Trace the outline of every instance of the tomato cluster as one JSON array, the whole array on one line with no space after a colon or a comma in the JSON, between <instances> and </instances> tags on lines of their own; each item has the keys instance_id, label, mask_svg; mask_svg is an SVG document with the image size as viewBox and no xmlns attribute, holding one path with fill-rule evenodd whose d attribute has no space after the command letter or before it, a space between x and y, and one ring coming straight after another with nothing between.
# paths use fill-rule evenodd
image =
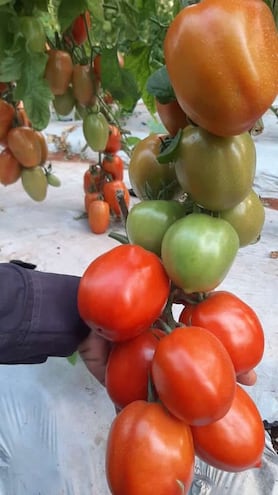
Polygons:
<instances>
[{"instance_id":1,"label":"tomato cluster","mask_svg":"<svg viewBox=\"0 0 278 495\"><path fill-rule=\"evenodd\" d=\"M0 98L0 183L7 186L16 182L21 179L22 185L26 193L35 201L43 201L47 194L48 185L59 186L61 181L52 173L50 165L46 166L48 154L48 147L45 137L43 133L32 128L25 110L21 102L18 104L13 105Z\"/></svg>"},{"instance_id":2,"label":"tomato cluster","mask_svg":"<svg viewBox=\"0 0 278 495\"><path fill-rule=\"evenodd\" d=\"M96 234L101 234L106 232L110 224L111 217L120 219L127 214L130 201L130 196L129 191L124 181L124 163L118 152L121 148L121 133L118 127L114 125L109 125L108 139L105 144L104 152L99 154L99 162L91 165L85 172L83 177L84 203L85 211L88 217L89 226L92 232Z\"/></svg>"},{"instance_id":3,"label":"tomato cluster","mask_svg":"<svg viewBox=\"0 0 278 495\"><path fill-rule=\"evenodd\" d=\"M256 71L257 81L240 79L239 65L229 67L229 84L221 83L221 68L203 79L208 88L199 83L198 76L214 65L201 60L191 42L194 28L203 43L201 32L216 37L221 46L231 38L226 33L227 23L233 31L233 45L227 45L223 61L228 64L235 49L243 60L250 55L249 50L242 54L243 46L254 45L247 28L247 6L256 5L257 27L272 39L273 47L260 42L268 64L277 57L273 24L261 2L232 0L232 9L218 0L204 0L182 10L168 30L165 42L165 57L170 79L180 106L191 120L181 121L180 128L168 129L169 135L152 134L139 142L133 150L128 168L130 181L138 200L129 210L126 222L127 243L109 251L92 262L81 278L78 297L80 315L92 329L111 342L111 351L107 363L105 381L108 394L119 412L109 431L106 456L106 474L111 493L118 495L180 494L188 492L193 478L195 455L214 467L226 471L237 472L260 466L265 444L264 424L255 403L241 385L253 385L256 380L255 368L262 359L264 351L264 331L256 312L236 295L219 288L233 264L239 249L258 240L264 223L264 207L253 189L256 166L256 149L249 129L265 107L254 105L252 115L242 116L246 84L255 89L265 83L264 72ZM220 118L212 104L211 88L217 88L216 98L223 103L226 121ZM237 116L232 115L227 90L235 83L241 109L231 102ZM180 308L177 322L173 314L173 304ZM182 64L191 64L196 66L185 71ZM241 35L237 43L236 33Z\"/></svg>"}]
</instances>

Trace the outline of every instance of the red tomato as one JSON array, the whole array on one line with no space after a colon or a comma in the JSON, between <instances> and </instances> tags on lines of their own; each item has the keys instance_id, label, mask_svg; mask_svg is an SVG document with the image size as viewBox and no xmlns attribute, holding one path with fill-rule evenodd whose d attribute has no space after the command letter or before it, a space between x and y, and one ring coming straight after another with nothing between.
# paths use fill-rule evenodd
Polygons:
<instances>
[{"instance_id":1,"label":"red tomato","mask_svg":"<svg viewBox=\"0 0 278 495\"><path fill-rule=\"evenodd\" d=\"M272 12L265 2L256 0L204 0L199 3L183 8L172 22L166 35L164 45L164 54L170 80L179 104L192 121L214 134L221 136L239 135L252 128L257 120L267 111L277 95L278 79L278 43L277 30Z\"/></svg>"},{"instance_id":2,"label":"red tomato","mask_svg":"<svg viewBox=\"0 0 278 495\"><path fill-rule=\"evenodd\" d=\"M249 395L237 384L234 399L231 408L224 417L217 421L206 426L195 426L191 428L193 437L196 454L207 463L219 469L226 471L237 472L260 466L265 444L265 435L263 422L259 412L255 404Z\"/></svg>"},{"instance_id":3,"label":"red tomato","mask_svg":"<svg viewBox=\"0 0 278 495\"><path fill-rule=\"evenodd\" d=\"M187 493L193 480L194 464L194 452L190 428L182 422L175 418L158 403L150 403L143 401L135 401L124 408L113 421L109 433L106 454L106 474L109 487L113 495L179 495Z\"/></svg>"},{"instance_id":4,"label":"red tomato","mask_svg":"<svg viewBox=\"0 0 278 495\"><path fill-rule=\"evenodd\" d=\"M21 165L25 167L30 168L37 166L41 164L42 154L42 150L41 143L36 131L29 127L21 126L23 127L15 127L11 129L8 133L7 140L8 146L12 153Z\"/></svg>"},{"instance_id":5,"label":"red tomato","mask_svg":"<svg viewBox=\"0 0 278 495\"><path fill-rule=\"evenodd\" d=\"M96 234L102 234L106 232L109 226L110 222L110 210L109 206L107 202L101 199L96 199L95 201L91 201L88 208L88 220L89 226L92 232Z\"/></svg>"},{"instance_id":6,"label":"red tomato","mask_svg":"<svg viewBox=\"0 0 278 495\"><path fill-rule=\"evenodd\" d=\"M97 164L93 164L84 172L83 179L83 188L85 193L90 192L101 191L102 189L105 177L101 166Z\"/></svg>"},{"instance_id":7,"label":"red tomato","mask_svg":"<svg viewBox=\"0 0 278 495\"><path fill-rule=\"evenodd\" d=\"M105 150L105 153L112 153L110 154L117 153L121 148L121 133L118 127L114 125L109 125L109 135Z\"/></svg>"},{"instance_id":8,"label":"red tomato","mask_svg":"<svg viewBox=\"0 0 278 495\"><path fill-rule=\"evenodd\" d=\"M78 295L78 305L80 314L84 321L92 328L96 328L101 335L109 340L116 341L122 341L135 337L151 326L161 313L167 301L170 288L169 280L159 257L139 246L126 244L118 246L106 252L92 261L81 278Z\"/></svg>"},{"instance_id":9,"label":"red tomato","mask_svg":"<svg viewBox=\"0 0 278 495\"><path fill-rule=\"evenodd\" d=\"M181 312L179 319L182 323L204 327L216 336L226 348L232 360L237 375L245 373L251 370L261 361L264 350L264 334L263 329L258 317L253 309L235 295L226 291L216 291L210 293L204 300L199 303L190 306Z\"/></svg>"},{"instance_id":10,"label":"red tomato","mask_svg":"<svg viewBox=\"0 0 278 495\"><path fill-rule=\"evenodd\" d=\"M232 362L225 348L217 338L204 328L191 326L193 327L180 327L173 330L159 342L152 361L152 376L155 388L161 401L169 410L172 414L189 424L198 426L208 424L224 416L232 404L236 387L235 374Z\"/></svg>"},{"instance_id":11,"label":"red tomato","mask_svg":"<svg viewBox=\"0 0 278 495\"><path fill-rule=\"evenodd\" d=\"M156 98L156 108L159 116L164 126L171 136L176 135L179 130L185 128L189 123L186 115L176 100L171 101L165 104L160 103Z\"/></svg>"},{"instance_id":12,"label":"red tomato","mask_svg":"<svg viewBox=\"0 0 278 495\"><path fill-rule=\"evenodd\" d=\"M15 183L20 177L22 168L17 159L13 155L9 148L6 148L1 151L0 156L0 183L6 186Z\"/></svg>"},{"instance_id":13,"label":"red tomato","mask_svg":"<svg viewBox=\"0 0 278 495\"><path fill-rule=\"evenodd\" d=\"M111 176L113 180L123 180L124 172L124 165L123 161L121 157L117 155L108 154L103 157L102 166L105 172Z\"/></svg>"},{"instance_id":14,"label":"red tomato","mask_svg":"<svg viewBox=\"0 0 278 495\"><path fill-rule=\"evenodd\" d=\"M73 65L71 57L69 53L62 50L50 49L48 52L48 59L45 70L45 78L48 82L53 95L63 95L66 91L70 83L72 77Z\"/></svg>"},{"instance_id":15,"label":"red tomato","mask_svg":"<svg viewBox=\"0 0 278 495\"><path fill-rule=\"evenodd\" d=\"M112 347L107 364L106 369L105 385L107 392L111 399L117 407L122 408L131 402L141 399L148 400L148 382L152 359L159 340L165 336L164 331L157 329L149 329L136 337L127 341L116 344Z\"/></svg>"},{"instance_id":16,"label":"red tomato","mask_svg":"<svg viewBox=\"0 0 278 495\"><path fill-rule=\"evenodd\" d=\"M78 16L73 23L72 26L71 30L72 36L76 44L79 45L83 44L87 39L87 29L90 30L91 24L90 14L89 11L85 11L85 13ZM86 30L86 26L87 24L87 28Z\"/></svg>"},{"instance_id":17,"label":"red tomato","mask_svg":"<svg viewBox=\"0 0 278 495\"><path fill-rule=\"evenodd\" d=\"M103 198L101 193L97 191L92 192L86 191L84 197L84 209L88 214L89 206L92 201L99 200L103 199Z\"/></svg>"},{"instance_id":18,"label":"red tomato","mask_svg":"<svg viewBox=\"0 0 278 495\"><path fill-rule=\"evenodd\" d=\"M75 64L73 68L72 79L72 84L73 94L77 102L81 105L86 106L95 104L96 98L96 90L93 73L89 63L84 65L80 64Z\"/></svg>"},{"instance_id":19,"label":"red tomato","mask_svg":"<svg viewBox=\"0 0 278 495\"><path fill-rule=\"evenodd\" d=\"M15 116L15 111L14 107L1 98L0 100L0 143L5 143L9 130L12 128L13 120Z\"/></svg>"},{"instance_id":20,"label":"red tomato","mask_svg":"<svg viewBox=\"0 0 278 495\"><path fill-rule=\"evenodd\" d=\"M96 55L93 62L94 70L95 75L97 80L100 81L101 81L101 55L99 54L97 55Z\"/></svg>"},{"instance_id":21,"label":"red tomato","mask_svg":"<svg viewBox=\"0 0 278 495\"><path fill-rule=\"evenodd\" d=\"M103 192L104 198L109 204L112 212L117 216L121 216L121 211L117 197L118 193L122 192L124 196L124 200L127 208L129 207L130 199L130 195L128 190L124 182L119 180L114 180L105 183L103 187Z\"/></svg>"}]
</instances>

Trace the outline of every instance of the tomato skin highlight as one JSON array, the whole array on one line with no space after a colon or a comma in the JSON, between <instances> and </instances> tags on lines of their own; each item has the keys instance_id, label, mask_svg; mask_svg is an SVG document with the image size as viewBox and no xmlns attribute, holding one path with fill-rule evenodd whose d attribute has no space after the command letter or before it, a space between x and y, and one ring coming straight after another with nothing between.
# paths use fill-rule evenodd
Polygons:
<instances>
[{"instance_id":1,"label":"tomato skin highlight","mask_svg":"<svg viewBox=\"0 0 278 495\"><path fill-rule=\"evenodd\" d=\"M132 339L122 342L114 344L110 352L106 368L105 384L108 395L117 407L122 408L131 402L138 400L148 400L148 380L150 372L152 359L156 348L160 339L164 337L165 333L161 329L151 328Z\"/></svg>"},{"instance_id":2,"label":"tomato skin highlight","mask_svg":"<svg viewBox=\"0 0 278 495\"><path fill-rule=\"evenodd\" d=\"M265 444L265 433L262 419L258 410L254 402L244 389L237 385L234 399L231 408L223 418L209 425L199 427L194 426L191 428L196 454L206 462L215 468L230 472L238 472L260 466Z\"/></svg>"},{"instance_id":3,"label":"tomato skin highlight","mask_svg":"<svg viewBox=\"0 0 278 495\"><path fill-rule=\"evenodd\" d=\"M204 300L182 311L179 318L180 322L187 324L201 326L213 333L223 344L227 350L232 360L237 375L243 374L251 370L258 365L263 356L264 350L264 332L259 319L254 310L243 301L235 295L226 291L216 291L208 294Z\"/></svg>"},{"instance_id":4,"label":"tomato skin highlight","mask_svg":"<svg viewBox=\"0 0 278 495\"><path fill-rule=\"evenodd\" d=\"M226 2L219 0L204 0L199 3L182 9L170 25L164 41L164 54L169 77L180 106L193 122L214 134L221 136L238 135L251 129L255 123L269 108L277 95L278 81L277 67L278 63L278 44L277 31L272 13L265 3L257 0L233 0Z\"/></svg>"},{"instance_id":5,"label":"tomato skin highlight","mask_svg":"<svg viewBox=\"0 0 278 495\"><path fill-rule=\"evenodd\" d=\"M95 259L87 268L81 278L78 294L78 305L80 314L89 327L96 329L100 335L112 341L122 341L137 336L151 326L161 313L168 299L170 288L169 279L159 258L155 255L138 246L122 245L114 248Z\"/></svg>"},{"instance_id":6,"label":"tomato skin highlight","mask_svg":"<svg viewBox=\"0 0 278 495\"><path fill-rule=\"evenodd\" d=\"M234 368L230 357L225 348L219 340L207 330L200 327L193 326L189 327L179 327L174 329L159 342L152 361L152 377L156 390L161 401L172 414L186 423L199 426L209 424L224 416L231 406L235 392L236 385Z\"/></svg>"},{"instance_id":7,"label":"tomato skin highlight","mask_svg":"<svg viewBox=\"0 0 278 495\"><path fill-rule=\"evenodd\" d=\"M158 403L150 403L143 401L135 401L124 408L113 421L109 432L106 453L106 475L109 487L113 495L159 495L178 495L182 494L179 482L184 485L184 494L188 492L193 479L194 463L194 452L190 428L182 422L175 418Z\"/></svg>"}]
</instances>

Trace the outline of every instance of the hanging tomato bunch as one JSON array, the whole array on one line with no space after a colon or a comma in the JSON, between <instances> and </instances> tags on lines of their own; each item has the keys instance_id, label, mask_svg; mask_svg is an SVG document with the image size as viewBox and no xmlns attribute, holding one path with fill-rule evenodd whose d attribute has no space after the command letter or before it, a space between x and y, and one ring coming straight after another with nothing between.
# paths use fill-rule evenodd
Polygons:
<instances>
[{"instance_id":1,"label":"hanging tomato bunch","mask_svg":"<svg viewBox=\"0 0 278 495\"><path fill-rule=\"evenodd\" d=\"M164 48L167 76L176 100L186 116L179 129L169 130L169 135L150 134L133 149L128 170L131 184L139 202L129 209L126 220L126 243L110 250L92 261L81 278L78 297L80 315L89 326L112 343L106 369L105 382L108 394L119 412L109 430L106 454L106 475L111 494L116 495L184 494L189 493L194 474L195 455L216 469L237 472L261 466L265 443L264 425L256 404L240 384L252 386L256 380L255 367L261 362L264 352L264 330L256 312L236 295L220 288L235 262L239 249L258 241L264 225L264 208L253 187L256 170L256 148L249 130L271 104L278 91L277 71L278 41L276 28L267 6L262 1L232 2L225 4L219 0L204 0L199 4L186 7L175 18L166 35ZM255 16L257 39L253 39ZM223 57L216 46L225 47ZM220 56L221 66L216 64Z\"/></svg>"}]
</instances>

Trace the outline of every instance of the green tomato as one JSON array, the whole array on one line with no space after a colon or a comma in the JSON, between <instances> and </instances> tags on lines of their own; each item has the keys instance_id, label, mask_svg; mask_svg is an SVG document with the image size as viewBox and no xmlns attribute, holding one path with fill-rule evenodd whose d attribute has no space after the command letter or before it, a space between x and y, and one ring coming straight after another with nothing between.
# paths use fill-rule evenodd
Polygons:
<instances>
[{"instance_id":1,"label":"green tomato","mask_svg":"<svg viewBox=\"0 0 278 495\"><path fill-rule=\"evenodd\" d=\"M174 200L147 200L136 204L130 209L126 223L126 231L130 243L139 245L150 251L151 251L160 256L161 252L161 245L163 237L168 228L178 219L184 216L186 212L184 204Z\"/></svg>"},{"instance_id":2,"label":"green tomato","mask_svg":"<svg viewBox=\"0 0 278 495\"><path fill-rule=\"evenodd\" d=\"M224 279L233 263L239 248L239 239L237 234L233 227L225 220L202 213L192 213L178 220L169 227L162 241L161 253L162 261L170 279L179 287L183 289L185 293L200 292L207 292L212 290L218 286Z\"/></svg>"},{"instance_id":3,"label":"green tomato","mask_svg":"<svg viewBox=\"0 0 278 495\"><path fill-rule=\"evenodd\" d=\"M43 25L41 21L37 18L32 16L23 16L20 21L21 30L23 35L26 39L26 44L29 49L33 52L44 52L45 49L46 37Z\"/></svg>"},{"instance_id":4,"label":"green tomato","mask_svg":"<svg viewBox=\"0 0 278 495\"><path fill-rule=\"evenodd\" d=\"M151 134L139 142L135 147L132 153L128 169L130 182L133 189L136 195L139 199L158 199L162 200L177 198L181 193L181 188L177 180L174 162L166 163L159 163L157 157L160 152L161 141L161 137L155 134Z\"/></svg>"},{"instance_id":5,"label":"green tomato","mask_svg":"<svg viewBox=\"0 0 278 495\"><path fill-rule=\"evenodd\" d=\"M58 115L65 116L67 116L73 109L75 105L75 99L73 93L72 87L70 85L63 95L55 95L53 102L53 104L54 108Z\"/></svg>"},{"instance_id":6,"label":"green tomato","mask_svg":"<svg viewBox=\"0 0 278 495\"><path fill-rule=\"evenodd\" d=\"M220 212L220 217L224 219L230 223L236 231L239 237L240 247L244 247L257 241L261 233L265 219L265 212L263 204L259 197L253 189L244 200L234 207Z\"/></svg>"},{"instance_id":7,"label":"green tomato","mask_svg":"<svg viewBox=\"0 0 278 495\"><path fill-rule=\"evenodd\" d=\"M109 135L109 126L107 121L104 115L100 112L98 113L89 113L84 116L83 123L83 130L84 136L88 145L90 146L92 150L97 152L101 152L105 150Z\"/></svg>"},{"instance_id":8,"label":"green tomato","mask_svg":"<svg viewBox=\"0 0 278 495\"><path fill-rule=\"evenodd\" d=\"M219 137L212 134L199 127L189 125L183 131L183 135L179 147L176 163L176 174L183 190L191 195L194 201L208 210L217 211L234 207L248 195L252 187L256 169L256 149L252 138L248 132L237 136L227 137Z\"/></svg>"}]
</instances>

